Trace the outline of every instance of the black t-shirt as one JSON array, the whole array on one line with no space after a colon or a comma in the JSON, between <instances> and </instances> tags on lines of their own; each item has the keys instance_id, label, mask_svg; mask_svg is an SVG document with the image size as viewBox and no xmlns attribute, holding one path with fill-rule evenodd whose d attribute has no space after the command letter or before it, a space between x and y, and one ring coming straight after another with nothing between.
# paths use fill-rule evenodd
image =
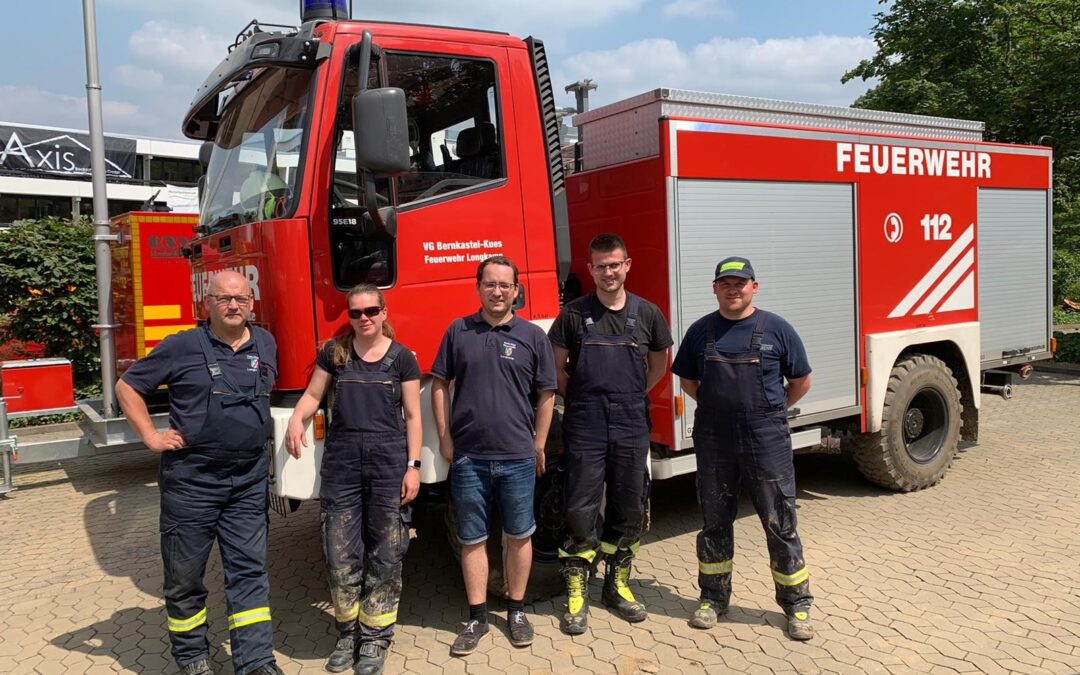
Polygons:
<instances>
[{"instance_id":1,"label":"black t-shirt","mask_svg":"<svg viewBox=\"0 0 1080 675\"><path fill-rule=\"evenodd\" d=\"M768 401L776 407L786 406L786 393L784 389L784 380L801 378L811 373L811 367L802 341L792 326L776 314L768 313L761 345L763 383ZM697 320L691 325L681 343L671 368L672 373L687 380L700 380L704 367L704 354L707 338L707 323L712 321L717 351L733 353L748 351L758 317L756 311L746 318L732 322L715 311Z\"/></svg>"},{"instance_id":2,"label":"black t-shirt","mask_svg":"<svg viewBox=\"0 0 1080 675\"><path fill-rule=\"evenodd\" d=\"M408 348L403 346L390 368L391 375L396 375L402 382L421 379L422 374L415 356ZM328 341L320 350L317 356L316 365L336 379L339 368L334 365L334 341ZM382 367L382 360L371 362L365 361L360 358L350 343L350 357L358 366L360 370L368 372L379 372Z\"/></svg>"},{"instance_id":3,"label":"black t-shirt","mask_svg":"<svg viewBox=\"0 0 1080 675\"><path fill-rule=\"evenodd\" d=\"M222 370L241 388L253 390L256 384L256 374L261 370L268 379L268 384L271 388L277 375L277 357L275 340L266 330L251 325L252 336L257 330L268 353L260 354L253 337L234 352L231 346L217 339L205 324L198 327L168 336L148 354L130 367L120 378L142 396L150 395L162 385L167 385L170 408L169 419L170 427L179 431L188 442L201 430L205 420L211 380L197 331L207 331L214 354Z\"/></svg>"},{"instance_id":4,"label":"black t-shirt","mask_svg":"<svg viewBox=\"0 0 1080 675\"><path fill-rule=\"evenodd\" d=\"M451 435L454 441L456 455L485 460L510 460L531 458L534 454L533 445L535 392L556 389L554 361L550 344L541 328L516 316L506 323L491 327L478 313L455 320L447 329L431 370L432 375L454 383L451 417Z\"/></svg>"},{"instance_id":5,"label":"black t-shirt","mask_svg":"<svg viewBox=\"0 0 1080 675\"><path fill-rule=\"evenodd\" d=\"M549 330L548 337L552 345L569 350L569 373L573 373L580 352L584 326L583 310L587 310L594 323L592 330L601 335L622 335L626 330L626 308L629 299L620 310L612 310L602 305L595 292L573 300L562 309ZM658 352L668 349L673 343L668 323L656 305L639 297L635 335L643 359L648 352Z\"/></svg>"}]
</instances>

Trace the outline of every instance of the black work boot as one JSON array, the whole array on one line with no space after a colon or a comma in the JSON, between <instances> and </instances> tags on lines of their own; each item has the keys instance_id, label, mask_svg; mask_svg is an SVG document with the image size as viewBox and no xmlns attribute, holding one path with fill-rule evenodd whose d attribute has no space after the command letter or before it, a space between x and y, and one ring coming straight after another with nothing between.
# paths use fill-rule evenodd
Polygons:
<instances>
[{"instance_id":1,"label":"black work boot","mask_svg":"<svg viewBox=\"0 0 1080 675\"><path fill-rule=\"evenodd\" d=\"M391 643L387 640L371 640L361 642L358 650L354 668L354 675L380 675L383 671Z\"/></svg>"},{"instance_id":2,"label":"black work boot","mask_svg":"<svg viewBox=\"0 0 1080 675\"><path fill-rule=\"evenodd\" d=\"M566 583L567 593L567 609L563 616L562 632L571 635L579 635L586 632L588 616L588 591L589 569L584 565L573 561L566 564L562 571Z\"/></svg>"},{"instance_id":3,"label":"black work boot","mask_svg":"<svg viewBox=\"0 0 1080 675\"><path fill-rule=\"evenodd\" d=\"M466 624L463 630L458 634L451 647L450 653L454 656L464 656L472 653L476 650L481 639L489 633L489 624L471 619Z\"/></svg>"},{"instance_id":4,"label":"black work boot","mask_svg":"<svg viewBox=\"0 0 1080 675\"><path fill-rule=\"evenodd\" d=\"M209 662L209 660L204 658L187 664L181 667L179 671L180 675L213 675L214 672Z\"/></svg>"},{"instance_id":5,"label":"black work boot","mask_svg":"<svg viewBox=\"0 0 1080 675\"><path fill-rule=\"evenodd\" d=\"M628 582L630 577L633 552L628 549L620 549L615 554L606 556L605 578L603 588L602 598L605 605L615 610L624 619L633 623L644 621L647 617L647 612L643 603L637 601L629 587Z\"/></svg>"},{"instance_id":6,"label":"black work boot","mask_svg":"<svg viewBox=\"0 0 1080 675\"><path fill-rule=\"evenodd\" d=\"M356 653L356 640L355 633L350 632L342 635L338 638L333 651L326 662L324 667L327 672L334 673L338 673L345 672L354 665Z\"/></svg>"},{"instance_id":7,"label":"black work boot","mask_svg":"<svg viewBox=\"0 0 1080 675\"><path fill-rule=\"evenodd\" d=\"M277 666L276 662L272 661L259 667L255 670L251 671L250 675L284 675L283 671Z\"/></svg>"}]
</instances>

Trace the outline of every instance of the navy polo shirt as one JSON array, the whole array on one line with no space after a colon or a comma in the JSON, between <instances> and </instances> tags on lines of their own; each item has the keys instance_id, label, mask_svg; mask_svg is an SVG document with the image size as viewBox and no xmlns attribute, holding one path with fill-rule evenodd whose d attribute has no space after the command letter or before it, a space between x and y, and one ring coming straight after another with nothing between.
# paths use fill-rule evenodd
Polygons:
<instances>
[{"instance_id":1,"label":"navy polo shirt","mask_svg":"<svg viewBox=\"0 0 1080 675\"><path fill-rule=\"evenodd\" d=\"M802 341L792 326L777 314L767 313L761 348L763 380L766 396L770 404L779 407L786 407L786 393L784 389L784 380L801 378L811 373L811 367ZM749 350L754 328L758 319L759 308L748 317L737 321L727 320L717 310L696 321L691 325L681 343L671 368L672 373L687 380L701 380L701 374L704 370L704 353L707 337L707 323L712 322L717 350L723 352L744 352Z\"/></svg>"},{"instance_id":2,"label":"navy polo shirt","mask_svg":"<svg viewBox=\"0 0 1080 675\"><path fill-rule=\"evenodd\" d=\"M170 408L169 419L170 427L179 431L185 439L192 439L201 429L205 420L211 380L197 331L207 331L214 353L222 370L240 387L253 390L260 369L267 374L271 388L277 375L276 344L271 334L255 325L249 327L253 334L258 330L262 342L269 353L260 355L253 337L234 352L230 346L215 337L206 324L169 336L154 348L149 354L132 365L120 378L142 396L149 396L162 385L167 385Z\"/></svg>"},{"instance_id":3,"label":"navy polo shirt","mask_svg":"<svg viewBox=\"0 0 1080 675\"><path fill-rule=\"evenodd\" d=\"M544 331L536 325L515 316L507 323L492 327L478 313L456 320L447 328L430 373L455 384L451 412L451 435L454 441L456 455L485 460L527 459L534 456L533 441L536 391L556 389L556 377L552 349Z\"/></svg>"}]
</instances>

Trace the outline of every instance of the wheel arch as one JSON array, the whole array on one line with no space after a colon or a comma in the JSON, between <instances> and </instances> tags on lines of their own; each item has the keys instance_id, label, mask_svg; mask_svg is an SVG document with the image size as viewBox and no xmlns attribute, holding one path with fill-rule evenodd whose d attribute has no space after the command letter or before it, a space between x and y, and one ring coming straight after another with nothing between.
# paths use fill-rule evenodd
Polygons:
<instances>
[{"instance_id":1,"label":"wheel arch","mask_svg":"<svg viewBox=\"0 0 1080 675\"><path fill-rule=\"evenodd\" d=\"M867 335L866 340L868 379L866 397L866 432L881 431L883 410L888 383L893 367L901 360L915 354L927 354L940 359L948 365L958 383L964 412L962 417L961 438L970 441L977 440L978 422L978 409L980 404L979 373L979 323L974 322L962 324Z\"/></svg>"}]
</instances>

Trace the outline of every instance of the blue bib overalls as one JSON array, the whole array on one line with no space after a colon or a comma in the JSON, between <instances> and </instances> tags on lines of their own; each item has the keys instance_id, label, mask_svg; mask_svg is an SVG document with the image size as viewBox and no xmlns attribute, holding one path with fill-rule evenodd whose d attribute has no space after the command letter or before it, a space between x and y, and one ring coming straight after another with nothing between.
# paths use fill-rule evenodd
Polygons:
<instances>
[{"instance_id":1,"label":"blue bib overalls","mask_svg":"<svg viewBox=\"0 0 1080 675\"><path fill-rule=\"evenodd\" d=\"M636 550L643 526L648 454L651 426L646 388L646 362L640 351L635 332L638 316L639 298L627 293L625 330L620 335L597 334L587 309L582 310L584 324L580 350L568 387L563 423L563 438L566 448L566 537L559 556L564 559L580 558L592 564L598 551L611 556L619 549ZM602 536L597 537L597 518L606 483L607 497Z\"/></svg>"},{"instance_id":2,"label":"blue bib overalls","mask_svg":"<svg viewBox=\"0 0 1080 675\"><path fill-rule=\"evenodd\" d=\"M321 467L321 517L324 549L337 628L341 637L359 632L361 641L392 638L402 589L402 564L409 542L410 507L401 504L401 489L408 458L404 421L402 416L400 375L390 368L404 347L394 341L376 371L366 371L353 359L336 370L332 419Z\"/></svg>"},{"instance_id":3,"label":"blue bib overalls","mask_svg":"<svg viewBox=\"0 0 1080 675\"><path fill-rule=\"evenodd\" d=\"M697 540L701 597L726 608L730 600L734 544L733 524L737 514L740 485L748 490L765 532L778 604L789 614L809 607L812 601L802 547L796 528L795 479L790 434L785 407L770 404L764 388L761 345L768 313L757 308L757 318L749 347L743 352L718 352L713 323L708 321L703 370L698 391L693 436L697 462L697 490L704 523Z\"/></svg>"},{"instance_id":4,"label":"blue bib overalls","mask_svg":"<svg viewBox=\"0 0 1080 675\"><path fill-rule=\"evenodd\" d=\"M267 485L269 458L266 443L272 432L269 401L270 385L265 363L256 369L254 386L242 387L218 365L205 329L198 332L211 381L205 421L200 431L180 450L163 453L159 469L161 550L164 564L164 589L172 654L180 666L208 657L206 591L203 579L212 545L217 538L222 560L233 663L236 674L243 675L274 659L267 571ZM269 353L257 329L250 329L260 357Z\"/></svg>"}]
</instances>

